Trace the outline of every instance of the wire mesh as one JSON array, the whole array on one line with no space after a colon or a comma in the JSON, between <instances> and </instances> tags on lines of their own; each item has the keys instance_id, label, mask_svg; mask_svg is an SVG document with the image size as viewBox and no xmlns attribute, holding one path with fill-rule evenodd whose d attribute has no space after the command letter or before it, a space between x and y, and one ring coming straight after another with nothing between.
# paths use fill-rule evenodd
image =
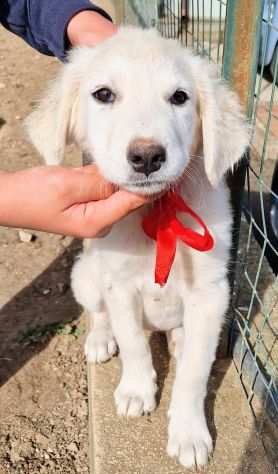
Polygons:
<instances>
[{"instance_id":1,"label":"wire mesh","mask_svg":"<svg viewBox=\"0 0 278 474\"><path fill-rule=\"evenodd\" d=\"M189 47L197 53L208 58L210 60L222 64L224 36L226 15L226 0L195 0L185 1L179 0L175 1L171 0L165 0L160 3L158 25L157 25L162 35L171 38L178 38L184 46Z\"/></svg>"},{"instance_id":2,"label":"wire mesh","mask_svg":"<svg viewBox=\"0 0 278 474\"><path fill-rule=\"evenodd\" d=\"M278 204L278 169L276 165L278 146L278 116L277 79L278 1L266 0L264 4L263 18L258 19L261 23L260 54L251 121L252 133L250 156L243 207L240 248L238 254L238 263L233 307L235 316L231 334L234 361L251 409L259 423L259 429L262 434L272 429L270 419L276 426L278 422L278 295L278 222L277 218ZM273 456L277 463L277 451Z\"/></svg>"},{"instance_id":3,"label":"wire mesh","mask_svg":"<svg viewBox=\"0 0 278 474\"><path fill-rule=\"evenodd\" d=\"M189 47L197 53L207 57L212 61L222 64L223 56L223 50L227 0L125 0L125 22L129 24L136 24L146 27L157 27L163 36L170 38L176 38L180 40L184 46Z\"/></svg>"},{"instance_id":4,"label":"wire mesh","mask_svg":"<svg viewBox=\"0 0 278 474\"><path fill-rule=\"evenodd\" d=\"M124 5L124 22L128 24L139 25L143 27L156 27L158 19L158 0L125 0Z\"/></svg>"},{"instance_id":5,"label":"wire mesh","mask_svg":"<svg viewBox=\"0 0 278 474\"><path fill-rule=\"evenodd\" d=\"M232 303L233 320L230 333L230 347L234 363L251 409L258 423L258 428L261 434L270 432L278 419L278 226L278 168L276 164L278 149L278 100L277 93L278 73L278 0L265 0L264 5L263 18L257 18L261 25L260 52L260 63L256 77L256 86L251 117L252 135L250 158L244 194L243 210ZM218 64L221 73L225 54L224 47L225 31L227 19L227 10L228 0L160 0L147 2L149 11L144 10L144 2L131 0L126 2L129 13L129 22L140 13L140 24L144 26L156 26L164 37L179 39L186 47ZM277 461L277 453L272 452L272 457ZM267 433L263 439L267 445Z\"/></svg>"}]
</instances>

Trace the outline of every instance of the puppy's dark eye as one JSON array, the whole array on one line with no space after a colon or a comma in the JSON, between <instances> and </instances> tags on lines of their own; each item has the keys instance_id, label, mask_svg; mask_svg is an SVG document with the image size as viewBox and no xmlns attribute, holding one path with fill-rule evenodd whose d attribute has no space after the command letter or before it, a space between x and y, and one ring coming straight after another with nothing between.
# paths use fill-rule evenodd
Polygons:
<instances>
[{"instance_id":1,"label":"puppy's dark eye","mask_svg":"<svg viewBox=\"0 0 278 474\"><path fill-rule=\"evenodd\" d=\"M189 98L188 94L185 91L177 89L175 92L170 98L169 100L171 104L179 106L179 105L183 105Z\"/></svg>"},{"instance_id":2,"label":"puppy's dark eye","mask_svg":"<svg viewBox=\"0 0 278 474\"><path fill-rule=\"evenodd\" d=\"M92 93L92 94L95 99L100 102L105 103L113 103L115 100L115 95L110 89L106 88L102 88Z\"/></svg>"}]
</instances>

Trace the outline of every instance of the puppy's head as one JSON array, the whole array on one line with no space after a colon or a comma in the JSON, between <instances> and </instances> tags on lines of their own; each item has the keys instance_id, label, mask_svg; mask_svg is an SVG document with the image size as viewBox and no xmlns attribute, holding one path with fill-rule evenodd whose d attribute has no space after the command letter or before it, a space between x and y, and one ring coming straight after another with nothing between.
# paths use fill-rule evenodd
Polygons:
<instances>
[{"instance_id":1,"label":"puppy's head","mask_svg":"<svg viewBox=\"0 0 278 474\"><path fill-rule=\"evenodd\" d=\"M223 175L242 155L248 143L248 132L236 97L226 86L214 77L214 73L206 62L185 50L175 41L163 39L153 30L145 31L134 28L122 28L119 33L94 48L77 48L71 54L69 63L63 67L59 76L52 85L37 108L27 120L29 136L48 164L56 164L62 160L66 143L73 140L90 155L106 179L115 184L133 191L144 193L156 193L164 190L181 178L189 163L197 140L203 143L203 157L206 175L215 186Z\"/></svg>"}]
</instances>

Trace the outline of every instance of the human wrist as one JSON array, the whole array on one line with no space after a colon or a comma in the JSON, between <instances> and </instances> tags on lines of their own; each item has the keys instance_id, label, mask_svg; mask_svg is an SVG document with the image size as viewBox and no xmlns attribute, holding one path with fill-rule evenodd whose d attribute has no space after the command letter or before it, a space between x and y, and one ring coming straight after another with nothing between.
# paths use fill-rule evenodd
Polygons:
<instances>
[{"instance_id":1,"label":"human wrist","mask_svg":"<svg viewBox=\"0 0 278 474\"><path fill-rule=\"evenodd\" d=\"M38 194L42 192L42 185L45 184L47 188L52 184L50 180L45 181L44 168L46 167L36 167L28 169L20 170L13 172L0 172L0 225L4 225L10 227L36 228L36 222L38 219L37 213L33 211L36 210L38 202L42 201L42 194Z\"/></svg>"},{"instance_id":2,"label":"human wrist","mask_svg":"<svg viewBox=\"0 0 278 474\"><path fill-rule=\"evenodd\" d=\"M10 172L0 171L0 225L13 225L14 216L18 211L15 205L15 197L17 194L17 180L18 172Z\"/></svg>"},{"instance_id":3,"label":"human wrist","mask_svg":"<svg viewBox=\"0 0 278 474\"><path fill-rule=\"evenodd\" d=\"M78 13L72 17L68 24L67 29L67 36L70 43L73 46L85 45L86 46L95 46L95 45L116 33L117 29L116 25L115 25L98 12L87 10L85 10Z\"/></svg>"}]
</instances>

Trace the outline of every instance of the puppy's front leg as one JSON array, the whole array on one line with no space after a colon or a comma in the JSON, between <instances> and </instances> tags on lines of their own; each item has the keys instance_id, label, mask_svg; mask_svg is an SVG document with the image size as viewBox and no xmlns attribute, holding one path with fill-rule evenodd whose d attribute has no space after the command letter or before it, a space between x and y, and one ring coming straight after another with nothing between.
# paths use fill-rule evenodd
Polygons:
<instances>
[{"instance_id":1,"label":"puppy's front leg","mask_svg":"<svg viewBox=\"0 0 278 474\"><path fill-rule=\"evenodd\" d=\"M177 457L182 465L189 467L202 466L207 463L209 454L212 450L212 440L207 427L204 410L204 404L207 388L207 383L213 361L214 361L219 335L229 300L228 282L224 281L214 283L201 290L195 290L184 302L185 311L184 324L184 343L182 355L177 364L177 370L169 412L169 424L168 433L169 437L167 451L169 455Z\"/></svg>"},{"instance_id":2,"label":"puppy's front leg","mask_svg":"<svg viewBox=\"0 0 278 474\"><path fill-rule=\"evenodd\" d=\"M106 299L112 324L113 332L119 347L122 364L122 374L120 382L114 394L118 415L139 416L144 413L150 412L155 408L156 376L152 363L151 351L144 334L143 327L143 305L140 295L133 290L130 292L118 287L114 287L109 290L109 294Z\"/></svg>"}]
</instances>

